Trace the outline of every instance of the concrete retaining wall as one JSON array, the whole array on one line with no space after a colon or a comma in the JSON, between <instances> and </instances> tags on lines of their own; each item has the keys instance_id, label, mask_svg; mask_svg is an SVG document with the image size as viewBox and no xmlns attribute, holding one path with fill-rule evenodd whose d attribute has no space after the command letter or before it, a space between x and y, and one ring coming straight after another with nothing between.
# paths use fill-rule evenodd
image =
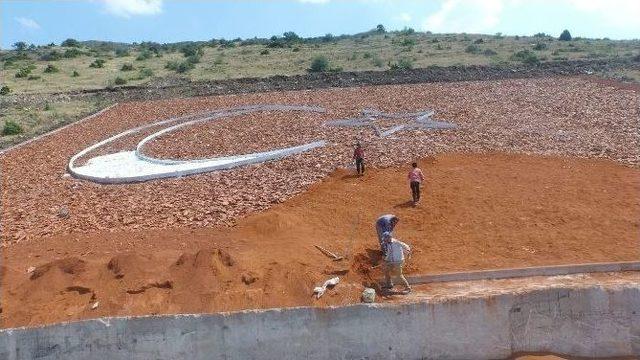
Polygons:
<instances>
[{"instance_id":1,"label":"concrete retaining wall","mask_svg":"<svg viewBox=\"0 0 640 360\"><path fill-rule=\"evenodd\" d=\"M376 305L357 305L334 308L293 308L204 315L189 315L101 319L33 328L0 330L0 359L97 359L112 358L145 359L347 359L359 358L380 359L470 359L505 358L516 352L552 352L587 357L640 356L640 285L632 286L613 285L578 288L548 288L521 293L471 299L465 298L450 301Z\"/></svg>"},{"instance_id":2,"label":"concrete retaining wall","mask_svg":"<svg viewBox=\"0 0 640 360\"><path fill-rule=\"evenodd\" d=\"M551 276L566 275L582 273L620 272L627 271L640 271L640 261L628 261L624 262L591 263L581 264L574 264L543 266L520 268L511 268L487 270L482 270L458 272L424 275L407 276L407 279L410 284L424 284L436 282L470 281L479 280L490 280L527 277L540 276Z\"/></svg>"}]
</instances>

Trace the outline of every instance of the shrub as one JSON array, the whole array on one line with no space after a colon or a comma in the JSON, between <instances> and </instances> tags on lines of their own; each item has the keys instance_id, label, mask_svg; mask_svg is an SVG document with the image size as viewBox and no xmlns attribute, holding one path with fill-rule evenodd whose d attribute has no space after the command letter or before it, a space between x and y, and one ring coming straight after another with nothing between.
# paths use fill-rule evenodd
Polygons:
<instances>
[{"instance_id":1,"label":"shrub","mask_svg":"<svg viewBox=\"0 0 640 360\"><path fill-rule=\"evenodd\" d=\"M413 60L409 58L402 58L396 63L390 63L389 65L391 70L405 70L412 69L413 67Z\"/></svg>"},{"instance_id":2,"label":"shrub","mask_svg":"<svg viewBox=\"0 0 640 360\"><path fill-rule=\"evenodd\" d=\"M415 30L413 28L409 27L406 27L399 31L399 34L404 35L410 35L415 33Z\"/></svg>"},{"instance_id":3,"label":"shrub","mask_svg":"<svg viewBox=\"0 0 640 360\"><path fill-rule=\"evenodd\" d=\"M383 67L384 65L384 61L380 58L376 56L372 60L372 64L377 67Z\"/></svg>"},{"instance_id":4,"label":"shrub","mask_svg":"<svg viewBox=\"0 0 640 360\"><path fill-rule=\"evenodd\" d=\"M66 49L63 56L66 58L75 58L84 54L83 52L76 48L72 48L72 49Z\"/></svg>"},{"instance_id":5,"label":"shrub","mask_svg":"<svg viewBox=\"0 0 640 360\"><path fill-rule=\"evenodd\" d=\"M260 55L267 55L269 54L269 50L267 49L263 49L260 53Z\"/></svg>"},{"instance_id":6,"label":"shrub","mask_svg":"<svg viewBox=\"0 0 640 360\"><path fill-rule=\"evenodd\" d=\"M413 60L409 58L403 58L399 60L398 65L400 69L412 69L413 67Z\"/></svg>"},{"instance_id":7,"label":"shrub","mask_svg":"<svg viewBox=\"0 0 640 360\"><path fill-rule=\"evenodd\" d=\"M560 35L559 38L560 41L571 41L572 39L572 37L569 31L565 29Z\"/></svg>"},{"instance_id":8,"label":"shrub","mask_svg":"<svg viewBox=\"0 0 640 360\"><path fill-rule=\"evenodd\" d=\"M325 56L319 55L321 56L316 56L312 61L309 69L307 70L310 72L325 72L330 69L329 68L329 61Z\"/></svg>"},{"instance_id":9,"label":"shrub","mask_svg":"<svg viewBox=\"0 0 640 360\"><path fill-rule=\"evenodd\" d=\"M150 69L148 69L144 68L146 69L141 69L139 72L139 79L143 79L148 77L152 77L154 74L152 70Z\"/></svg>"},{"instance_id":10,"label":"shrub","mask_svg":"<svg viewBox=\"0 0 640 360\"><path fill-rule=\"evenodd\" d=\"M127 83L127 80L123 78L119 77L116 77L114 81L115 84L118 85L123 85Z\"/></svg>"},{"instance_id":11,"label":"shrub","mask_svg":"<svg viewBox=\"0 0 640 360\"><path fill-rule=\"evenodd\" d=\"M533 37L539 38L544 37L548 37L548 35L547 34L543 32L540 32L533 35Z\"/></svg>"},{"instance_id":12,"label":"shrub","mask_svg":"<svg viewBox=\"0 0 640 360\"><path fill-rule=\"evenodd\" d=\"M15 42L12 46L18 51L23 51L27 49L27 45L26 42L22 41L17 41L19 42Z\"/></svg>"},{"instance_id":13,"label":"shrub","mask_svg":"<svg viewBox=\"0 0 640 360\"><path fill-rule=\"evenodd\" d=\"M91 68L103 68L104 66L105 60L103 59L96 59L88 66Z\"/></svg>"},{"instance_id":14,"label":"shrub","mask_svg":"<svg viewBox=\"0 0 640 360\"><path fill-rule=\"evenodd\" d=\"M481 52L481 50L477 45L471 44L466 47L465 52L475 54L477 54Z\"/></svg>"},{"instance_id":15,"label":"shrub","mask_svg":"<svg viewBox=\"0 0 640 360\"><path fill-rule=\"evenodd\" d=\"M26 67L20 68L16 74L15 75L16 78L27 78L33 69L32 67L28 66Z\"/></svg>"},{"instance_id":16,"label":"shrub","mask_svg":"<svg viewBox=\"0 0 640 360\"><path fill-rule=\"evenodd\" d=\"M497 52L491 49L486 49L483 51L483 55L488 56L493 56L497 55Z\"/></svg>"},{"instance_id":17,"label":"shrub","mask_svg":"<svg viewBox=\"0 0 640 360\"><path fill-rule=\"evenodd\" d=\"M299 52L300 50L300 48L298 47L294 47L292 50L292 52Z\"/></svg>"},{"instance_id":18,"label":"shrub","mask_svg":"<svg viewBox=\"0 0 640 360\"><path fill-rule=\"evenodd\" d=\"M544 50L548 48L547 44L543 43L536 43L533 47L533 49L539 51Z\"/></svg>"},{"instance_id":19,"label":"shrub","mask_svg":"<svg viewBox=\"0 0 640 360\"><path fill-rule=\"evenodd\" d=\"M176 70L179 64L177 61L168 61L165 65L165 69L174 70Z\"/></svg>"},{"instance_id":20,"label":"shrub","mask_svg":"<svg viewBox=\"0 0 640 360\"><path fill-rule=\"evenodd\" d=\"M200 62L201 56L197 54L189 56L186 58L186 62L193 64L196 64Z\"/></svg>"},{"instance_id":21,"label":"shrub","mask_svg":"<svg viewBox=\"0 0 640 360\"><path fill-rule=\"evenodd\" d=\"M334 36L330 33L326 33L322 38L322 42L326 42L324 43L330 42L334 40Z\"/></svg>"},{"instance_id":22,"label":"shrub","mask_svg":"<svg viewBox=\"0 0 640 360\"><path fill-rule=\"evenodd\" d=\"M51 105L47 102L46 102L43 110L45 111L49 111L53 109L52 108Z\"/></svg>"},{"instance_id":23,"label":"shrub","mask_svg":"<svg viewBox=\"0 0 640 360\"><path fill-rule=\"evenodd\" d=\"M10 93L11 91L11 90L7 85L3 85L0 89L0 95L6 95Z\"/></svg>"},{"instance_id":24,"label":"shrub","mask_svg":"<svg viewBox=\"0 0 640 360\"><path fill-rule=\"evenodd\" d=\"M115 51L116 58L117 57L125 57L130 55L130 53L128 49L126 48L117 48Z\"/></svg>"},{"instance_id":25,"label":"shrub","mask_svg":"<svg viewBox=\"0 0 640 360\"><path fill-rule=\"evenodd\" d=\"M62 58L62 54L58 51L57 50L53 50L40 56L40 60L47 61L54 61L59 60Z\"/></svg>"},{"instance_id":26,"label":"shrub","mask_svg":"<svg viewBox=\"0 0 640 360\"><path fill-rule=\"evenodd\" d=\"M195 45L185 45L187 46L183 46L180 50L183 54L185 58L191 57L194 56L200 56L204 55L204 50L201 48Z\"/></svg>"},{"instance_id":27,"label":"shrub","mask_svg":"<svg viewBox=\"0 0 640 360\"><path fill-rule=\"evenodd\" d=\"M176 67L176 72L180 73L184 73L194 68L195 67L193 63L186 61L182 61L184 62L179 63L177 69Z\"/></svg>"},{"instance_id":28,"label":"shrub","mask_svg":"<svg viewBox=\"0 0 640 360\"><path fill-rule=\"evenodd\" d=\"M72 74L72 77L78 77L81 75L77 72L79 71L74 70Z\"/></svg>"},{"instance_id":29,"label":"shrub","mask_svg":"<svg viewBox=\"0 0 640 360\"><path fill-rule=\"evenodd\" d=\"M230 40L220 39L218 43L219 43L220 49L229 48L233 48L236 46L234 41Z\"/></svg>"},{"instance_id":30,"label":"shrub","mask_svg":"<svg viewBox=\"0 0 640 360\"><path fill-rule=\"evenodd\" d=\"M180 73L184 73L194 68L195 66L193 63L186 61L179 62L175 61L171 61L166 64L165 68L176 71L176 72Z\"/></svg>"},{"instance_id":31,"label":"shrub","mask_svg":"<svg viewBox=\"0 0 640 360\"><path fill-rule=\"evenodd\" d=\"M385 28L382 24L378 24L376 27L375 31L378 33L386 33L386 29Z\"/></svg>"},{"instance_id":32,"label":"shrub","mask_svg":"<svg viewBox=\"0 0 640 360\"><path fill-rule=\"evenodd\" d=\"M61 43L61 46L66 47L80 47L80 42L77 40L70 38L68 38Z\"/></svg>"},{"instance_id":33,"label":"shrub","mask_svg":"<svg viewBox=\"0 0 640 360\"><path fill-rule=\"evenodd\" d=\"M363 54L363 58L366 59L371 58L372 56L372 54L368 52L366 52Z\"/></svg>"},{"instance_id":34,"label":"shrub","mask_svg":"<svg viewBox=\"0 0 640 360\"><path fill-rule=\"evenodd\" d=\"M512 60L520 61L524 63L529 65L533 65L539 63L540 60L538 58L532 51L528 50L522 50L515 53L511 56Z\"/></svg>"},{"instance_id":35,"label":"shrub","mask_svg":"<svg viewBox=\"0 0 640 360\"><path fill-rule=\"evenodd\" d=\"M41 76L37 75L29 75L27 79L28 80L37 80L41 79Z\"/></svg>"},{"instance_id":36,"label":"shrub","mask_svg":"<svg viewBox=\"0 0 640 360\"><path fill-rule=\"evenodd\" d=\"M152 52L147 50L143 50L143 51L139 53L139 54L136 58L137 61L143 61L148 59L152 57L153 56Z\"/></svg>"},{"instance_id":37,"label":"shrub","mask_svg":"<svg viewBox=\"0 0 640 360\"><path fill-rule=\"evenodd\" d=\"M484 43L484 40L481 38L477 39L472 43L476 44L480 44Z\"/></svg>"},{"instance_id":38,"label":"shrub","mask_svg":"<svg viewBox=\"0 0 640 360\"><path fill-rule=\"evenodd\" d=\"M288 31L283 33L283 38L285 42L290 43L297 42L301 40L301 39L295 32L291 31Z\"/></svg>"},{"instance_id":39,"label":"shrub","mask_svg":"<svg viewBox=\"0 0 640 360\"><path fill-rule=\"evenodd\" d=\"M412 38L405 38L401 41L400 45L402 46L406 46L410 47L416 45L416 40Z\"/></svg>"},{"instance_id":40,"label":"shrub","mask_svg":"<svg viewBox=\"0 0 640 360\"><path fill-rule=\"evenodd\" d=\"M269 48L281 48L286 47L286 44L283 39L281 39L277 36L273 35L275 36L272 36L266 46Z\"/></svg>"},{"instance_id":41,"label":"shrub","mask_svg":"<svg viewBox=\"0 0 640 360\"><path fill-rule=\"evenodd\" d=\"M55 66L51 64L50 64L44 69L44 73L55 73L59 72L59 69Z\"/></svg>"},{"instance_id":42,"label":"shrub","mask_svg":"<svg viewBox=\"0 0 640 360\"><path fill-rule=\"evenodd\" d=\"M494 38L499 39L503 39L504 37L502 33L501 32L497 32L496 34L495 32Z\"/></svg>"},{"instance_id":43,"label":"shrub","mask_svg":"<svg viewBox=\"0 0 640 360\"><path fill-rule=\"evenodd\" d=\"M222 65L224 62L224 53L221 53L221 54L217 56L213 63L215 64L213 65Z\"/></svg>"},{"instance_id":44,"label":"shrub","mask_svg":"<svg viewBox=\"0 0 640 360\"><path fill-rule=\"evenodd\" d=\"M2 134L3 136L12 135L16 135L22 133L23 131L22 127L19 124L12 120L6 120L3 127Z\"/></svg>"},{"instance_id":45,"label":"shrub","mask_svg":"<svg viewBox=\"0 0 640 360\"><path fill-rule=\"evenodd\" d=\"M134 68L132 64L126 63L122 65L121 70L122 71L130 71L134 70Z\"/></svg>"}]
</instances>

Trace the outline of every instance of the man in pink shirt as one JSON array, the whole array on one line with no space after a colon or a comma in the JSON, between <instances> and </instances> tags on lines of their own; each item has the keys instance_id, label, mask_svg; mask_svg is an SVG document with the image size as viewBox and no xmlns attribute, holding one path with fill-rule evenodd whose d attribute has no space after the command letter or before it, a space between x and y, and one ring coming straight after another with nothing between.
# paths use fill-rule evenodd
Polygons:
<instances>
[{"instance_id":1,"label":"man in pink shirt","mask_svg":"<svg viewBox=\"0 0 640 360\"><path fill-rule=\"evenodd\" d=\"M414 162L412 165L412 170L409 172L408 177L412 194L414 206L420 201L420 186L422 181L424 181L424 176L422 170L418 168L418 164Z\"/></svg>"}]
</instances>

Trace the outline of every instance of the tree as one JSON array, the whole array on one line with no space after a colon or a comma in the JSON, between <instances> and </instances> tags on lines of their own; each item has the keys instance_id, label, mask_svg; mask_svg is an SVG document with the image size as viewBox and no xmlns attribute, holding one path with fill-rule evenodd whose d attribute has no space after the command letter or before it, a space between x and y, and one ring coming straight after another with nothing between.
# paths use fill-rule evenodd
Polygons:
<instances>
[{"instance_id":1,"label":"tree","mask_svg":"<svg viewBox=\"0 0 640 360\"><path fill-rule=\"evenodd\" d=\"M320 56L315 57L312 61L310 68L307 70L310 72L324 72L329 70L329 63L328 59L324 56L320 55Z\"/></svg>"},{"instance_id":2,"label":"tree","mask_svg":"<svg viewBox=\"0 0 640 360\"><path fill-rule=\"evenodd\" d=\"M66 47L78 47L80 46L80 42L78 40L70 38L68 38L61 43L61 46Z\"/></svg>"},{"instance_id":3,"label":"tree","mask_svg":"<svg viewBox=\"0 0 640 360\"><path fill-rule=\"evenodd\" d=\"M21 41L13 43L13 47L18 51L23 51L27 48L27 44L25 42Z\"/></svg>"},{"instance_id":4,"label":"tree","mask_svg":"<svg viewBox=\"0 0 640 360\"><path fill-rule=\"evenodd\" d=\"M376 32L381 33L385 33L386 31L385 27L381 24L378 24L376 27Z\"/></svg>"},{"instance_id":5,"label":"tree","mask_svg":"<svg viewBox=\"0 0 640 360\"><path fill-rule=\"evenodd\" d=\"M572 37L569 31L565 29L560 35L559 38L560 41L571 41L572 39Z\"/></svg>"},{"instance_id":6,"label":"tree","mask_svg":"<svg viewBox=\"0 0 640 360\"><path fill-rule=\"evenodd\" d=\"M296 33L292 31L287 31L289 32L284 32L283 37L285 41L285 42L290 43L298 41L300 38Z\"/></svg>"}]
</instances>

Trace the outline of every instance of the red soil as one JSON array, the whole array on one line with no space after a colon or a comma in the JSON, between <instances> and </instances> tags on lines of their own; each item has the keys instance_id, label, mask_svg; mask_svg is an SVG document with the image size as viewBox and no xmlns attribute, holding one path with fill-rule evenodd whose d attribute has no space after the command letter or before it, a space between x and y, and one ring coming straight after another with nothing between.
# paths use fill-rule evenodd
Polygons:
<instances>
[{"instance_id":1,"label":"red soil","mask_svg":"<svg viewBox=\"0 0 640 360\"><path fill-rule=\"evenodd\" d=\"M382 213L393 212L401 218L395 236L413 245L414 253L406 267L409 274L475 269L583 262L635 260L640 259L640 170L623 166L610 161L500 154L478 155L448 154L420 161L427 176L423 203L416 209L407 203L406 167L369 170L365 177L359 178L344 170L339 170L306 192L268 210L240 220L235 227L187 228L107 231L48 236L4 248L1 270L2 305L0 327L10 327L105 316L203 312L302 305L321 306L358 302L363 286L380 278L379 268L370 269L379 260L373 222ZM312 299L311 289L334 275L341 276L341 283L319 300ZM315 249L315 243L347 257L341 262L332 261ZM100 303L96 310L90 310L95 301ZM30 274L25 273L30 266L36 267Z\"/></svg>"}]
</instances>

